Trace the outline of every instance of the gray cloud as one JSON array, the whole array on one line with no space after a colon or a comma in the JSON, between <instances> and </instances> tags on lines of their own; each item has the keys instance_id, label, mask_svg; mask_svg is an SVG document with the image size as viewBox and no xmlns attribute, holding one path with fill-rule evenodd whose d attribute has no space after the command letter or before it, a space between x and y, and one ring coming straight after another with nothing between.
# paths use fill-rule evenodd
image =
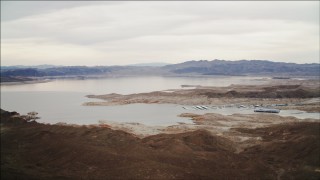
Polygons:
<instances>
[{"instance_id":1,"label":"gray cloud","mask_svg":"<svg viewBox=\"0 0 320 180\"><path fill-rule=\"evenodd\" d=\"M154 1L150 2L88 2L84 1L74 2L49 1L29 2L18 1L14 2L1 2L1 36L2 64L9 64L85 64L89 65L100 64L129 64L133 62L143 62L164 60L170 60L174 63L190 59L266 59L296 62L315 62L319 60L318 50L319 46L319 2L277 2L273 1L253 2L212 2L208 1L202 2L189 1L181 2Z\"/></svg>"},{"instance_id":2,"label":"gray cloud","mask_svg":"<svg viewBox=\"0 0 320 180\"><path fill-rule=\"evenodd\" d=\"M64 9L76 8L77 7L93 5L106 4L112 5L113 4L119 4L123 2L119 1L117 2L115 1L104 2L94 1L62 1L58 2L52 1L1 1L1 21L10 21L26 17L35 15L39 15L53 12L58 11Z\"/></svg>"}]
</instances>

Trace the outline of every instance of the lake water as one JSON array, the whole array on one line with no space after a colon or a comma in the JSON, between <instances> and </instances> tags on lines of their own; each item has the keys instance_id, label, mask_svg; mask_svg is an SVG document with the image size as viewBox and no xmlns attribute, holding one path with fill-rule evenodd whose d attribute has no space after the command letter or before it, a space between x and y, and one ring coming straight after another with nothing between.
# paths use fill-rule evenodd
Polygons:
<instances>
[{"instance_id":1,"label":"lake water","mask_svg":"<svg viewBox=\"0 0 320 180\"><path fill-rule=\"evenodd\" d=\"M60 80L54 80L49 82L43 83L32 84L16 85L11 85L1 86L1 92L24 91L35 91L70 92L82 92L92 94L106 94L110 93L127 94L146 92L162 90L173 89L177 89L181 88L181 85L191 85L214 86L228 86L232 84L239 84L239 83L248 85L261 84L268 82L268 79L261 77L257 78L253 77L239 76L235 76L199 77L166 77L153 76L149 77L122 77L112 78L96 79L76 80L72 79Z\"/></svg>"},{"instance_id":2,"label":"lake water","mask_svg":"<svg viewBox=\"0 0 320 180\"><path fill-rule=\"evenodd\" d=\"M182 85L222 86L228 86L232 84L237 84L258 85L268 83L268 79L261 77L257 78L253 77L225 77L210 77L206 78L202 77L197 78L191 77L125 77L98 79L76 80L56 80L44 83L15 85L1 85L1 108L10 111L16 111L21 114L25 114L32 111L38 112L41 119L37 120L40 122L54 124L52 123L65 122L71 124L98 124L99 120L103 120L121 122L136 122L148 125L173 125L179 122L192 123L189 119L178 117L179 114L188 112L199 113L205 113L212 112L224 114L243 113L252 113L252 110L244 111L240 109L224 109L220 110L212 109L208 111L197 111L190 109L184 109L183 106L168 104L135 104L119 106L81 106L85 102L95 100L84 97L89 94L106 94L111 93L128 94L155 91L173 89L180 89ZM311 117L316 117L320 113L301 113L281 111L280 115L290 115L302 118Z\"/></svg>"}]
</instances>

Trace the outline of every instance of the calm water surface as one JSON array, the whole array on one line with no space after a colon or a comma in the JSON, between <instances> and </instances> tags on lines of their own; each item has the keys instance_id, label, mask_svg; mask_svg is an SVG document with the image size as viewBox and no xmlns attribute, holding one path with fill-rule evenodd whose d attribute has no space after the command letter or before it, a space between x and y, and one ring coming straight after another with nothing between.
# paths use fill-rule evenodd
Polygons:
<instances>
[{"instance_id":1,"label":"calm water surface","mask_svg":"<svg viewBox=\"0 0 320 180\"><path fill-rule=\"evenodd\" d=\"M181 105L161 104L135 104L119 106L81 106L85 102L95 100L84 97L89 94L104 94L113 93L126 94L146 92L173 89L180 89L182 85L222 86L228 86L232 84L245 84L249 85L262 84L269 82L265 78L243 77L211 77L207 78L175 77L122 77L120 78L93 79L81 80L56 80L44 83L16 85L9 85L1 86L1 108L6 110L19 112L21 114L25 114L31 111L39 112L40 117L39 122L50 123L64 122L72 124L96 124L101 120L107 120L119 122L136 122L148 125L172 125L179 122L190 123L192 122L186 118L176 117L183 112L194 112L190 110L183 109ZM240 113L230 109L220 112L221 114L230 113ZM240 112L248 113L245 110ZM196 113L206 113L199 111ZM215 112L217 110L209 110L211 111Z\"/></svg>"},{"instance_id":2,"label":"calm water surface","mask_svg":"<svg viewBox=\"0 0 320 180\"><path fill-rule=\"evenodd\" d=\"M201 77L197 78L191 77L130 77L108 78L102 79L70 80L54 80L49 82L43 83L32 84L16 85L11 85L1 86L1 92L8 91L36 91L81 92L96 94L102 94L113 93L126 94L146 92L161 90L174 89L181 88L181 85L191 85L214 86L228 86L232 84L248 84L246 85L255 84L263 84L267 82L266 78L260 78L240 76L241 77L233 76L235 77L221 76L216 77Z\"/></svg>"}]
</instances>

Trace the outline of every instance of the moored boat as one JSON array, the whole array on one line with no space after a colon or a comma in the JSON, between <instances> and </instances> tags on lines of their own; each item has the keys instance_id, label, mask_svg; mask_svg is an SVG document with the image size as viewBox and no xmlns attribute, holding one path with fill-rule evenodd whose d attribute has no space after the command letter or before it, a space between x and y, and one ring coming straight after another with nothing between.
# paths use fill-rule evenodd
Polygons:
<instances>
[{"instance_id":1,"label":"moored boat","mask_svg":"<svg viewBox=\"0 0 320 180\"><path fill-rule=\"evenodd\" d=\"M259 112L274 113L278 113L281 111L279 109L275 109L263 108L258 108L254 109L254 112Z\"/></svg>"}]
</instances>

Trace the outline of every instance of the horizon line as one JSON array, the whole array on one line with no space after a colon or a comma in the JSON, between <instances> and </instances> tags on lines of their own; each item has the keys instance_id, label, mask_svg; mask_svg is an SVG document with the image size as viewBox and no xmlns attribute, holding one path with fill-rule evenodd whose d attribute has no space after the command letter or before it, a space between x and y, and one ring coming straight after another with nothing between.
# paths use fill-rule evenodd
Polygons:
<instances>
[{"instance_id":1,"label":"horizon line","mask_svg":"<svg viewBox=\"0 0 320 180\"><path fill-rule=\"evenodd\" d=\"M251 60L246 59L232 60L216 59L210 60L205 59L201 59L199 60L188 60L177 63L161 62L157 61L153 62L146 62L126 64L121 65L121 64L103 65L79 65L81 64L73 65L64 65L46 64L41 64L25 65L21 64L11 65L0 65L0 67L20 66L67 66L65 67L78 66L94 67L101 66L134 66L146 64L162 64L171 65L194 61L198 62L203 61L210 61L208 62L217 61L227 61L231 62L244 61L266 61L276 63L296 64L320 64L320 62L306 63L287 62L279 61L267 60L249 59Z\"/></svg>"}]
</instances>

